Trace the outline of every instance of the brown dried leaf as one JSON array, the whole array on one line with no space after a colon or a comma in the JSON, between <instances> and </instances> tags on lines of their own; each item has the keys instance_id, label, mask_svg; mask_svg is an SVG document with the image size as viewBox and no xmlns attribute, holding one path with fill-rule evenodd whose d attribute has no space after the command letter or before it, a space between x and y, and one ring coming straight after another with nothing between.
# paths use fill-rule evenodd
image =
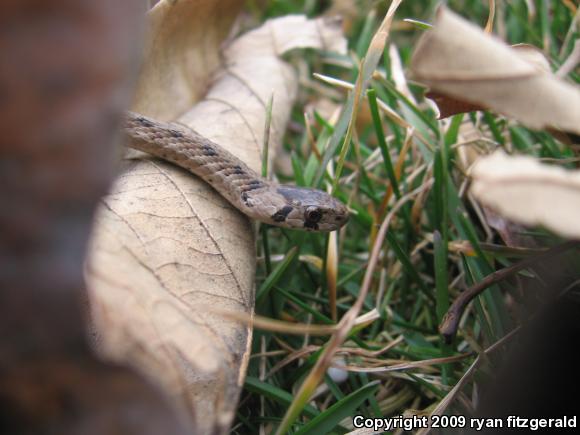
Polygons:
<instances>
[{"instance_id":1,"label":"brown dried leaf","mask_svg":"<svg viewBox=\"0 0 580 435\"><path fill-rule=\"evenodd\" d=\"M458 100L487 108L517 119L531 128L540 129L552 127L567 132L580 133L580 90L547 71L543 62L528 46L518 49L511 48L495 37L486 34L480 29L445 8L440 8L434 28L426 33L419 42L412 59L412 70L414 78L429 86L433 91Z\"/></svg>"},{"instance_id":2,"label":"brown dried leaf","mask_svg":"<svg viewBox=\"0 0 580 435\"><path fill-rule=\"evenodd\" d=\"M134 364L166 388L191 415L199 433L226 433L233 418L245 372L251 339L251 329L212 312L212 307L251 315L253 311L255 260L253 231L249 221L206 184L185 171L155 159L127 161L110 195L104 199L98 218L88 270L94 319L99 331L102 347L108 356ZM160 2L152 12L154 34L134 107L146 114L183 123L230 150L255 169L260 169L260 149L267 101L274 92L270 146L275 147L280 141L297 88L296 76L292 68L279 58L285 51L301 47L345 49L345 42L336 23L295 16L273 20L233 41L218 55L220 31L212 35L216 21L232 21L224 13L223 3L192 1ZM227 66L211 78L208 73L219 58ZM213 85L201 102L189 107L205 89L200 86L211 81ZM211 53L208 61L191 61L203 58L199 53ZM187 32L194 27L195 38L187 38ZM189 60L181 60L179 52Z\"/></svg>"},{"instance_id":3,"label":"brown dried leaf","mask_svg":"<svg viewBox=\"0 0 580 435\"><path fill-rule=\"evenodd\" d=\"M471 191L478 200L507 218L526 225L541 225L562 236L572 238L580 238L580 176L580 172L567 170L560 167L542 164L532 157L524 156L508 156L502 151L498 151L493 154L479 159L475 164L472 170L473 182Z\"/></svg>"},{"instance_id":4,"label":"brown dried leaf","mask_svg":"<svg viewBox=\"0 0 580 435\"><path fill-rule=\"evenodd\" d=\"M481 110L485 110L485 107L448 96L438 92L432 91L425 92L425 97L433 100L436 104L439 111L438 119L443 119L458 114Z\"/></svg>"}]
</instances>

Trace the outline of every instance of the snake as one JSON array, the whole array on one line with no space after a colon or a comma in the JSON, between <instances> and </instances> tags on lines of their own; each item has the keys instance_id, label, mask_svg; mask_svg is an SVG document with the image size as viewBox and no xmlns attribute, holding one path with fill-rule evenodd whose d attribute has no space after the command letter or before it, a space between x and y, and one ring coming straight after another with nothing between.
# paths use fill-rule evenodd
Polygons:
<instances>
[{"instance_id":1,"label":"snake","mask_svg":"<svg viewBox=\"0 0 580 435\"><path fill-rule=\"evenodd\" d=\"M342 227L349 219L349 209L338 199L323 191L311 188L280 184L262 177L236 156L224 148L193 130L185 130L180 124L160 121L134 112L127 112L123 129L128 147L147 153L176 165L192 173L207 183L232 205L253 220L283 228L325 232L335 231Z\"/></svg>"}]
</instances>

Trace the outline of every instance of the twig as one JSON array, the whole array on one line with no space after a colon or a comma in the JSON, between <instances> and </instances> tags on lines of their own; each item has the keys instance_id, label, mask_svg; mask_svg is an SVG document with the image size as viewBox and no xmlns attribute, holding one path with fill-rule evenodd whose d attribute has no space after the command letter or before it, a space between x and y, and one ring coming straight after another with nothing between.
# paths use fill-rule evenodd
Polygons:
<instances>
[{"instance_id":1,"label":"twig","mask_svg":"<svg viewBox=\"0 0 580 435\"><path fill-rule=\"evenodd\" d=\"M445 315L439 328L439 330L447 343L451 342L456 333L461 316L469 302L486 289L496 283L536 263L564 252L572 248L580 246L578 241L570 241L549 249L542 253L532 257L527 258L518 263L495 272L487 276L477 284L460 294L450 307Z\"/></svg>"}]
</instances>

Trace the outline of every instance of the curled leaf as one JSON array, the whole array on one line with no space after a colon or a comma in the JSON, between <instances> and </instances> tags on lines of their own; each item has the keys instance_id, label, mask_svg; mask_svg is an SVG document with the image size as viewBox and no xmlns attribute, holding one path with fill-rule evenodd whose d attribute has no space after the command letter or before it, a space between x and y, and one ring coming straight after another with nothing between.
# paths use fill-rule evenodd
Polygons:
<instances>
[{"instance_id":1,"label":"curled leaf","mask_svg":"<svg viewBox=\"0 0 580 435\"><path fill-rule=\"evenodd\" d=\"M477 107L484 107L514 118L531 128L538 129L550 128L580 134L580 90L549 72L544 61L528 46L512 48L445 8L441 8L438 12L434 28L426 33L419 42L413 56L411 68L414 78L429 86L431 91ZM442 112L453 113L451 109Z\"/></svg>"},{"instance_id":2,"label":"curled leaf","mask_svg":"<svg viewBox=\"0 0 580 435\"><path fill-rule=\"evenodd\" d=\"M254 308L255 242L250 222L203 181L168 163L139 154L139 159L125 161L118 179L108 196L102 201L92 242L91 259L87 267L92 312L102 351L110 358L131 363L164 387L193 421L199 434L228 433L245 374L251 340L251 328L204 307L212 306L251 317ZM304 47L322 48L345 47L340 28L334 21L314 20L293 16L270 21L221 47L237 8L231 10L219 2L183 1L160 1L151 12L151 38L133 109L162 120L172 120L194 129L231 151L259 172L267 103L274 92L269 144L274 149L280 142L297 89L297 77L292 67L280 58L287 50Z\"/></svg>"},{"instance_id":3,"label":"curled leaf","mask_svg":"<svg viewBox=\"0 0 580 435\"><path fill-rule=\"evenodd\" d=\"M478 200L511 220L530 226L541 225L562 236L572 238L580 238L580 232L580 172L568 170L555 166L542 164L532 157L522 156L508 156L502 151L498 151L491 155L480 158L472 168L473 183L470 191Z\"/></svg>"}]
</instances>

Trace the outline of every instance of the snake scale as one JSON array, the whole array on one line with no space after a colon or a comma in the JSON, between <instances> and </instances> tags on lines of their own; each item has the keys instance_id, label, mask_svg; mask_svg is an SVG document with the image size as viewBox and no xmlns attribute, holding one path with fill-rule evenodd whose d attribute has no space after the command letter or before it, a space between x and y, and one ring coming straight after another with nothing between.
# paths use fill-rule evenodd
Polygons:
<instances>
[{"instance_id":1,"label":"snake scale","mask_svg":"<svg viewBox=\"0 0 580 435\"><path fill-rule=\"evenodd\" d=\"M124 129L129 147L148 153L177 165L191 172L208 183L229 202L248 217L272 225L294 229L325 232L337 230L347 222L349 215L347 207L335 198L320 190L280 184L264 179L233 154L192 130L186 131L177 124L160 122L139 114L128 112Z\"/></svg>"}]
</instances>

